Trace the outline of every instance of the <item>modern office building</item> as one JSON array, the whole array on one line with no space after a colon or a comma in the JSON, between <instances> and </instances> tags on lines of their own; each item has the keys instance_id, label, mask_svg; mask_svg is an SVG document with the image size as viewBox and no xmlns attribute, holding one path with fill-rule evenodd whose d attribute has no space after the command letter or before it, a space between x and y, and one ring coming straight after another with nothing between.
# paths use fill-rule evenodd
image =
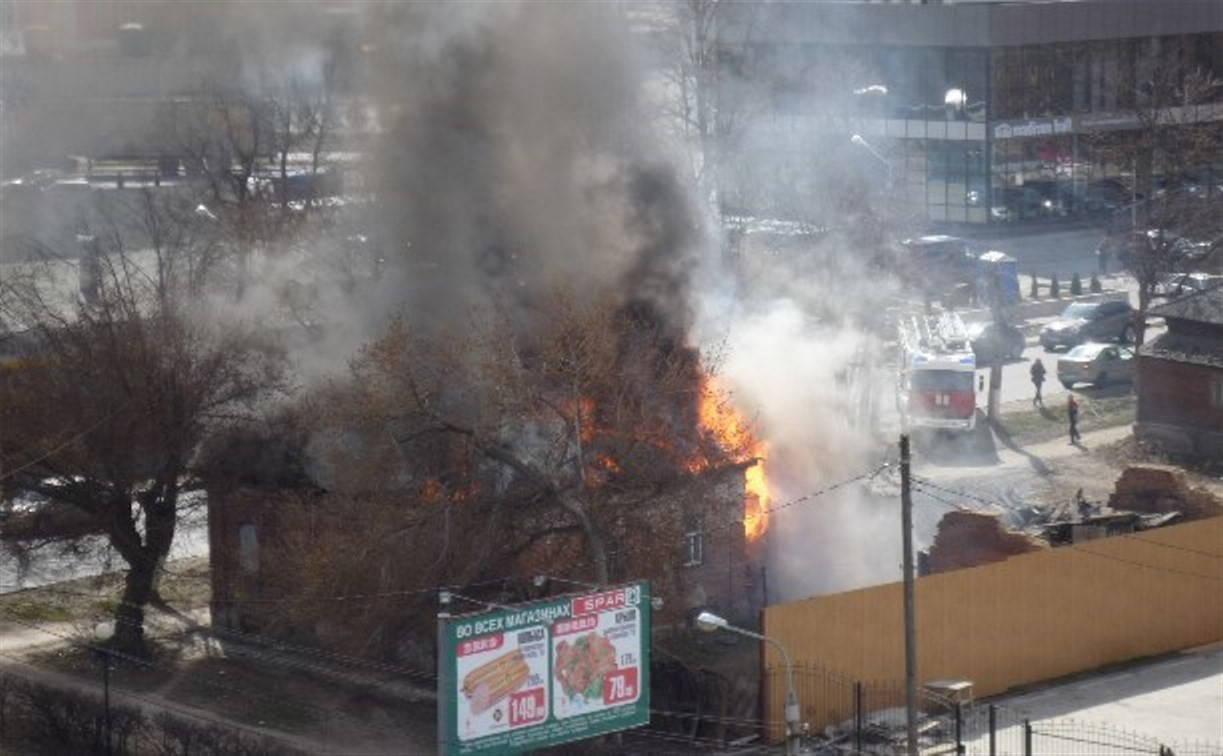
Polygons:
<instances>
[{"instance_id":1,"label":"modern office building","mask_svg":"<svg viewBox=\"0 0 1223 756\"><path fill-rule=\"evenodd\" d=\"M949 0L939 3L879 2L780 2L761 5L742 19L751 29L742 35L742 50L727 54L734 67L770 91L741 142L755 169L789 174L811 170L830 154L858 150L863 160L888 163L879 181L898 182L925 221L976 224L1039 221L1101 213L1130 203L1143 187L1209 193L1223 189L1223 7L1212 0L1082 0L1016 1ZM1153 139L1169 149L1143 150ZM792 188L792 180L773 184Z\"/></svg>"}]
</instances>

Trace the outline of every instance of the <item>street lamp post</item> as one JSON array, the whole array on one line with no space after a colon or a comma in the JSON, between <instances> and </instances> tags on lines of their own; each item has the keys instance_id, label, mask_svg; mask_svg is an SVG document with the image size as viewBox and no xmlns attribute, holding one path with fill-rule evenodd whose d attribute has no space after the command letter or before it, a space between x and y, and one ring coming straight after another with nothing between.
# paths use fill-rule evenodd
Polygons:
<instances>
[{"instance_id":1,"label":"street lamp post","mask_svg":"<svg viewBox=\"0 0 1223 756\"><path fill-rule=\"evenodd\" d=\"M889 190L893 187L893 171L892 162L879 153L877 149L869 142L859 134L856 133L850 136L850 141L854 144L865 149L871 156L884 165L887 171L887 181Z\"/></svg>"},{"instance_id":2,"label":"street lamp post","mask_svg":"<svg viewBox=\"0 0 1223 756\"><path fill-rule=\"evenodd\" d=\"M101 622L96 625L94 631L95 644L93 651L102 668L104 708L104 753L110 755L112 751L111 716L109 688L110 652L104 647L113 637L115 628L113 622Z\"/></svg>"},{"instance_id":3,"label":"street lamp post","mask_svg":"<svg viewBox=\"0 0 1223 756\"><path fill-rule=\"evenodd\" d=\"M774 639L752 631L732 625L726 619L707 611L702 611L695 620L701 629L711 632L721 629L771 644L781 654L786 670L787 698L785 707L786 753L790 756L798 754L798 739L800 724L800 709L794 686L792 664L789 654L783 645Z\"/></svg>"}]
</instances>

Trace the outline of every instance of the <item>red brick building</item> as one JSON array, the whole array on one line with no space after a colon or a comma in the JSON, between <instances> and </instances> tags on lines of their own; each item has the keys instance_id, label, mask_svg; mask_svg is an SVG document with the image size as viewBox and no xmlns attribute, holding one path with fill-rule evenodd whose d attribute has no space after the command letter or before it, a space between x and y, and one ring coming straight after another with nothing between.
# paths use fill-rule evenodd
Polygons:
<instances>
[{"instance_id":1,"label":"red brick building","mask_svg":"<svg viewBox=\"0 0 1223 756\"><path fill-rule=\"evenodd\" d=\"M385 566L410 560L386 534L397 526L397 497L351 491L332 485L324 466L310 459L305 449L278 442L249 440L225 451L226 460L208 482L209 541L212 582L212 621L217 627L341 650L357 634L412 635L405 628L432 626L437 591L426 588L432 578L397 575L388 580ZM665 606L655 614L655 629L681 625L699 610L710 609L738 623L754 625L763 604L763 539L748 541L743 530L745 462L688 475L652 492L648 507L624 508L637 514L610 520L602 528L611 582L646 579ZM459 521L464 504L456 504L452 524L460 539L451 552L456 562L453 586L477 585L459 592L498 602L522 601L540 590L550 593L573 591L576 583L592 580L582 535L571 528L556 528L557 534L534 540L475 575L464 572L483 531ZM294 611L318 600L320 579L342 594L397 594L375 608L361 602L340 603L344 613ZM549 528L529 518L548 517L547 510L514 512L515 526L541 533ZM383 646L381 655L421 662L419 646ZM534 582L538 574L558 579L543 587ZM364 553L358 564L345 560L354 549Z\"/></svg>"},{"instance_id":2,"label":"red brick building","mask_svg":"<svg viewBox=\"0 0 1223 756\"><path fill-rule=\"evenodd\" d=\"M1223 285L1177 299L1152 309L1150 315L1166 319L1168 331L1139 349L1137 367L1137 414L1135 432L1141 440L1157 443L1174 453L1213 459L1223 458Z\"/></svg>"}]
</instances>

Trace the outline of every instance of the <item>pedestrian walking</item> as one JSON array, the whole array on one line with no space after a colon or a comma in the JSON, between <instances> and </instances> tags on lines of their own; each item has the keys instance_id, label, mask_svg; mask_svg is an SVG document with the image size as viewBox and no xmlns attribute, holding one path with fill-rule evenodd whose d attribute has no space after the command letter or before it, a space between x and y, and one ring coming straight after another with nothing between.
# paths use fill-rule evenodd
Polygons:
<instances>
[{"instance_id":1,"label":"pedestrian walking","mask_svg":"<svg viewBox=\"0 0 1223 756\"><path fill-rule=\"evenodd\" d=\"M1068 396L1067 412L1069 424L1070 445L1077 445L1081 437L1077 426L1079 415L1079 404L1072 393Z\"/></svg>"},{"instance_id":2,"label":"pedestrian walking","mask_svg":"<svg viewBox=\"0 0 1223 756\"><path fill-rule=\"evenodd\" d=\"M1046 369L1041 360L1038 356L1034 361L1030 369L1031 380L1034 386L1035 391L1033 401L1033 405L1043 407L1042 386L1045 379Z\"/></svg>"}]
</instances>

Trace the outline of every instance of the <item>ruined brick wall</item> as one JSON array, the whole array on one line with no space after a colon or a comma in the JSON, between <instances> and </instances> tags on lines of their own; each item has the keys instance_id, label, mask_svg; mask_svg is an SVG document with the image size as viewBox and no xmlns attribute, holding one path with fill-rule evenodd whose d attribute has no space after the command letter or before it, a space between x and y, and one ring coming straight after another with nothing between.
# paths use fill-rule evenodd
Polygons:
<instances>
[{"instance_id":1,"label":"ruined brick wall","mask_svg":"<svg viewBox=\"0 0 1223 756\"><path fill-rule=\"evenodd\" d=\"M972 567L1004 560L1009 557L1044 549L1048 546L1023 534L1009 531L1003 528L997 515L975 512L953 511L946 514L939 523L937 534L929 552L929 570L931 574Z\"/></svg>"},{"instance_id":2,"label":"ruined brick wall","mask_svg":"<svg viewBox=\"0 0 1223 756\"><path fill-rule=\"evenodd\" d=\"M1186 520L1200 519L1223 514L1223 502L1204 488L1190 488L1182 470L1175 467L1159 465L1144 465L1128 467L1118 479L1108 502L1111 509L1153 514L1180 511Z\"/></svg>"}]
</instances>

